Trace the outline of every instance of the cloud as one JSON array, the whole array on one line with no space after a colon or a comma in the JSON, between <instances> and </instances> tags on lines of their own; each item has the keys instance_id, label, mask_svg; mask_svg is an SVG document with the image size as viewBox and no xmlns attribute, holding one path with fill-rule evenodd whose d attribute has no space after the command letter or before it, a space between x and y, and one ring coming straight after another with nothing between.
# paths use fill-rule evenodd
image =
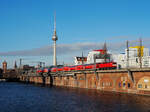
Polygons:
<instances>
[{"instance_id":1,"label":"cloud","mask_svg":"<svg viewBox=\"0 0 150 112\"><path fill-rule=\"evenodd\" d=\"M125 40L130 39L130 36L116 36L112 37L108 37L107 40L120 40L121 39Z\"/></svg>"},{"instance_id":2,"label":"cloud","mask_svg":"<svg viewBox=\"0 0 150 112\"><path fill-rule=\"evenodd\" d=\"M98 43L84 42L86 43L81 43L67 44L63 44L57 45L57 54L60 55L66 55L76 53L74 54L79 54L80 52L80 55L82 51L84 52L88 52L94 49L100 49L102 48L104 43ZM48 45L43 47L27 50L18 51L6 52L2 52L1 51L0 56L52 56L53 54L53 46L48 46ZM124 50L126 47L126 42L117 42L115 43L107 43L108 49L109 50L113 52L124 52ZM137 40L131 40L133 41L129 41L129 46L132 46L139 45L139 41ZM150 39L146 38L144 40L143 38L143 42L146 47L148 47L149 43L150 43Z\"/></svg>"},{"instance_id":3,"label":"cloud","mask_svg":"<svg viewBox=\"0 0 150 112\"><path fill-rule=\"evenodd\" d=\"M60 55L73 53L82 51L86 51L90 49L90 50L92 49L101 48L101 45L103 44L97 43L76 43L74 44L63 44L57 45L57 54ZM53 47L51 46L43 46L45 47L38 48L27 50L19 51L5 52L1 52L0 55L3 56L49 56L53 55Z\"/></svg>"}]
</instances>

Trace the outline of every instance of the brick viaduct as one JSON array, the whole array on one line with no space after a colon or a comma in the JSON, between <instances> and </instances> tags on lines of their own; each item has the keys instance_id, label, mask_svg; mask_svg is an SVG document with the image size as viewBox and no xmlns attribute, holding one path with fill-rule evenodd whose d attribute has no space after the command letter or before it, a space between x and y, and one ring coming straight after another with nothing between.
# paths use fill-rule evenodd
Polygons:
<instances>
[{"instance_id":1,"label":"brick viaduct","mask_svg":"<svg viewBox=\"0 0 150 112\"><path fill-rule=\"evenodd\" d=\"M25 82L40 84L44 84L58 86L75 87L79 88L96 89L103 91L111 91L127 93L139 94L146 95L150 95L150 71L149 67L148 69L144 68L146 69L135 69L109 70L93 71L89 71L71 72L61 72L45 74L37 75L38 74L33 74L21 75L19 76L20 80L20 81Z\"/></svg>"}]
</instances>

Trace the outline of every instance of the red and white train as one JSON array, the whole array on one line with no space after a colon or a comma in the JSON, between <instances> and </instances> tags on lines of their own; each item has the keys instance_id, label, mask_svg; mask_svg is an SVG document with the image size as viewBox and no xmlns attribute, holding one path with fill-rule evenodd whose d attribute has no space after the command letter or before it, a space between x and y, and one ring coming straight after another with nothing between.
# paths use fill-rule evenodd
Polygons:
<instances>
[{"instance_id":1,"label":"red and white train","mask_svg":"<svg viewBox=\"0 0 150 112\"><path fill-rule=\"evenodd\" d=\"M60 72L65 71L63 72L77 71L92 70L96 70L94 69L99 70L103 70L116 69L117 67L117 66L116 62L105 62L107 63L103 63L89 64L80 65L72 66L63 66L57 67L45 68L37 69L37 73L48 73L53 72L51 73Z\"/></svg>"}]
</instances>

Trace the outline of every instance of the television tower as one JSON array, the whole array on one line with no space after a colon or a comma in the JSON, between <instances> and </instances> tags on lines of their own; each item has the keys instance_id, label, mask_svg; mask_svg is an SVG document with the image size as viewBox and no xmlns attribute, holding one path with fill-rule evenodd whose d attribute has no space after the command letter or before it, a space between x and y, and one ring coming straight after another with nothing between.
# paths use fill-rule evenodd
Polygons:
<instances>
[{"instance_id":1,"label":"television tower","mask_svg":"<svg viewBox=\"0 0 150 112\"><path fill-rule=\"evenodd\" d=\"M58 39L56 33L56 13L54 16L54 32L52 38L53 42L54 40L53 49L54 49L53 56L53 65L56 66L57 66L57 62L56 58L57 60L56 55L56 42Z\"/></svg>"}]
</instances>

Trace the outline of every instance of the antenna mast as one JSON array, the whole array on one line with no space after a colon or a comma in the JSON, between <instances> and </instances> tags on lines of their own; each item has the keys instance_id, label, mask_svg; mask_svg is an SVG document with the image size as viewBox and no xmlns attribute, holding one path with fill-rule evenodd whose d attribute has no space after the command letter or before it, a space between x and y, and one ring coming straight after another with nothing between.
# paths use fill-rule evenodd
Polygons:
<instances>
[{"instance_id":1,"label":"antenna mast","mask_svg":"<svg viewBox=\"0 0 150 112\"><path fill-rule=\"evenodd\" d=\"M107 49L106 42L105 42L103 47L104 53L104 60L106 63L107 55Z\"/></svg>"},{"instance_id":2,"label":"antenna mast","mask_svg":"<svg viewBox=\"0 0 150 112\"><path fill-rule=\"evenodd\" d=\"M83 53L82 51L82 66L84 64L84 60Z\"/></svg>"},{"instance_id":3,"label":"antenna mast","mask_svg":"<svg viewBox=\"0 0 150 112\"><path fill-rule=\"evenodd\" d=\"M142 39L141 38L139 39L140 43L139 54L140 67L141 69L142 67Z\"/></svg>"},{"instance_id":4,"label":"antenna mast","mask_svg":"<svg viewBox=\"0 0 150 112\"><path fill-rule=\"evenodd\" d=\"M127 60L126 67L128 70L129 66L129 43L128 39L126 43L127 51Z\"/></svg>"},{"instance_id":5,"label":"antenna mast","mask_svg":"<svg viewBox=\"0 0 150 112\"><path fill-rule=\"evenodd\" d=\"M54 31L56 34L56 12L54 12Z\"/></svg>"}]
</instances>

